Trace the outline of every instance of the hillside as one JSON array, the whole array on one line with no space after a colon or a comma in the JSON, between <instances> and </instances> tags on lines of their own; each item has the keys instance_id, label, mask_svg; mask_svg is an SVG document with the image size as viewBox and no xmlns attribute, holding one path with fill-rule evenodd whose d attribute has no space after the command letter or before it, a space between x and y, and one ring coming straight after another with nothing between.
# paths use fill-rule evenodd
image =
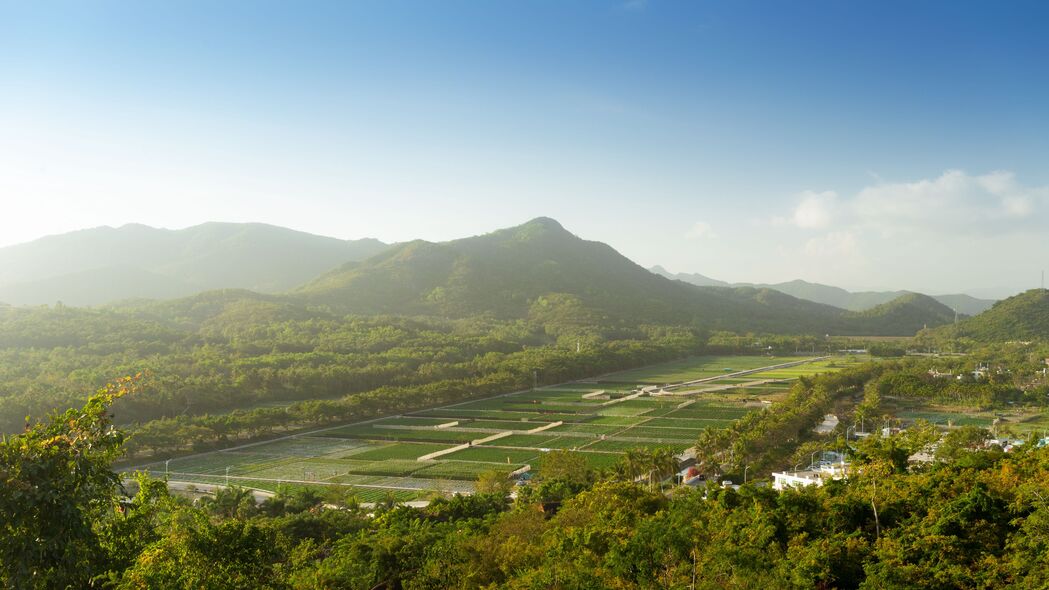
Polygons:
<instances>
[{"instance_id":1,"label":"hillside","mask_svg":"<svg viewBox=\"0 0 1049 590\"><path fill-rule=\"evenodd\" d=\"M949 337L964 337L986 342L999 342L1023 340L1049 340L1049 290L1041 289L1033 289L998 302L990 309L981 314L964 320L953 326L949 326L933 331L934 335Z\"/></svg>"},{"instance_id":2,"label":"hillside","mask_svg":"<svg viewBox=\"0 0 1049 590\"><path fill-rule=\"evenodd\" d=\"M948 324L955 320L955 314L953 310L932 297L915 293L907 293L890 301L861 312L847 312L847 317L858 323L867 325L872 330L876 330L879 326L890 325L899 325L927 327L936 327Z\"/></svg>"},{"instance_id":3,"label":"hillside","mask_svg":"<svg viewBox=\"0 0 1049 590\"><path fill-rule=\"evenodd\" d=\"M908 291L871 291L851 292L838 287L798 280L769 284L738 283L732 286L746 286L773 289L795 297L852 311L864 311L889 302L908 294ZM995 300L978 298L965 294L931 295L939 302L964 315L975 315L989 309ZM660 266L653 266L650 271L665 277L701 286L718 285L727 286L730 284L696 273L671 273Z\"/></svg>"},{"instance_id":4,"label":"hillside","mask_svg":"<svg viewBox=\"0 0 1049 590\"><path fill-rule=\"evenodd\" d=\"M27 243L0 249L0 301L16 305L50 304L59 301L71 305L96 305L129 298L172 298L212 289L241 288L270 293L287 291L347 261L364 259L380 252L388 246L374 239L345 241L263 224L208 223L180 230L158 229L142 225L126 225L119 228L103 227L46 237Z\"/></svg>"},{"instance_id":5,"label":"hillside","mask_svg":"<svg viewBox=\"0 0 1049 590\"><path fill-rule=\"evenodd\" d=\"M366 261L347 264L307 285L295 293L307 301L351 313L423 314L456 317L484 314L502 318L540 317L570 314L605 318L615 321L679 323L717 329L796 333L826 333L911 335L925 325L942 325L942 311L904 305L855 316L833 307L799 299L771 289L694 286L655 275L626 258L604 243L582 240L551 219L539 218L517 227L443 243L415 242L402 244Z\"/></svg>"}]
</instances>

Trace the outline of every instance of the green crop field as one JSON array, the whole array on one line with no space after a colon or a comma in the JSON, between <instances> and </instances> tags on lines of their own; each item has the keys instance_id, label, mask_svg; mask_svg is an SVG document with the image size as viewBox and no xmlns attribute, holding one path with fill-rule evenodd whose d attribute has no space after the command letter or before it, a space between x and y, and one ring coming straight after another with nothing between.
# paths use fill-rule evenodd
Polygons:
<instances>
[{"instance_id":1,"label":"green crop field","mask_svg":"<svg viewBox=\"0 0 1049 590\"><path fill-rule=\"evenodd\" d=\"M475 461L514 464L523 464L532 461L542 453L538 451L524 449L489 447L472 447L442 457L442 459L461 461Z\"/></svg>"},{"instance_id":2,"label":"green crop field","mask_svg":"<svg viewBox=\"0 0 1049 590\"><path fill-rule=\"evenodd\" d=\"M354 460L376 461L395 460L414 460L421 456L455 447L452 445L426 443L397 443L370 449L350 456Z\"/></svg>"},{"instance_id":3,"label":"green crop field","mask_svg":"<svg viewBox=\"0 0 1049 590\"><path fill-rule=\"evenodd\" d=\"M574 449L594 468L611 468L631 448L684 450L692 444L703 429L728 425L734 420L762 407L745 400L791 387L789 383L739 388L708 394L700 392L681 396L643 397L620 401L639 384L679 382L718 376L731 371L749 370L797 360L792 358L718 356L693 358L605 376L594 382L577 382L384 418L371 422L341 426L223 451L201 454L143 466L145 470L183 481L223 484L228 472L231 482L271 491L279 485L324 487L334 485L351 487L362 501L382 500L390 492L398 499L412 499L437 493L468 492L479 474L494 470L506 474L530 464L535 469L545 450ZM826 370L836 370L861 360L839 358L720 380L736 386L764 378L790 379ZM949 418L960 424L975 416L957 416L909 408L911 416L922 416L942 423ZM512 434L422 461L416 459L506 431ZM565 423L534 434L525 432L557 421ZM1028 430L1044 426L1049 419L1024 422ZM584 399L582 395L604 390L606 399ZM738 392L745 394L735 399L730 394Z\"/></svg>"},{"instance_id":4,"label":"green crop field","mask_svg":"<svg viewBox=\"0 0 1049 590\"><path fill-rule=\"evenodd\" d=\"M601 378L600 382L662 384L682 382L791 362L803 360L808 357L729 356L708 356L706 357L695 357L661 364L639 369L606 375Z\"/></svg>"},{"instance_id":5,"label":"green crop field","mask_svg":"<svg viewBox=\"0 0 1049 590\"><path fill-rule=\"evenodd\" d=\"M466 462L452 461L443 461L414 473L412 477L461 480L474 481L482 473L494 471L507 474L525 465L515 464L508 465L501 463Z\"/></svg>"}]
</instances>

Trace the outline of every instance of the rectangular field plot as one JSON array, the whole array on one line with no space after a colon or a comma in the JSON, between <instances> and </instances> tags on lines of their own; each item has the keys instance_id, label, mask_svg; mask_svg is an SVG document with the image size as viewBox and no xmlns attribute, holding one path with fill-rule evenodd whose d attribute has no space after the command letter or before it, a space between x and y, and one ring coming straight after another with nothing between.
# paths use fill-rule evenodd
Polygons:
<instances>
[{"instance_id":1,"label":"rectangular field plot","mask_svg":"<svg viewBox=\"0 0 1049 590\"><path fill-rule=\"evenodd\" d=\"M349 426L319 433L319 436L335 438L354 438L375 441L399 441L432 442L465 443L479 437L476 433L464 432L452 430L408 430L375 428L369 425L363 426Z\"/></svg>"},{"instance_id":2,"label":"rectangular field plot","mask_svg":"<svg viewBox=\"0 0 1049 590\"><path fill-rule=\"evenodd\" d=\"M654 418L644 423L645 427L663 427L691 429L695 433L701 430L712 427L722 427L732 422L731 421L722 419L677 418L676 418L665 417L661 418Z\"/></svg>"},{"instance_id":3,"label":"rectangular field plot","mask_svg":"<svg viewBox=\"0 0 1049 590\"><path fill-rule=\"evenodd\" d=\"M515 448L485 447L473 447L440 457L441 460L464 461L475 461L508 464L523 464L537 458L541 453L540 451Z\"/></svg>"},{"instance_id":4,"label":"rectangular field plot","mask_svg":"<svg viewBox=\"0 0 1049 590\"><path fill-rule=\"evenodd\" d=\"M460 425L465 428L479 428L503 431L508 430L529 430L545 426L550 422L527 422L504 420L475 420L470 422Z\"/></svg>"},{"instance_id":5,"label":"rectangular field plot","mask_svg":"<svg viewBox=\"0 0 1049 590\"><path fill-rule=\"evenodd\" d=\"M494 410L490 411L459 409L439 409L423 411L412 415L419 416L442 417L447 416L450 420L463 419L495 419L500 420L545 423L567 419L577 420L587 418L575 414L565 415L554 412L541 413L537 411L531 412Z\"/></svg>"},{"instance_id":6,"label":"rectangular field plot","mask_svg":"<svg viewBox=\"0 0 1049 590\"><path fill-rule=\"evenodd\" d=\"M533 434L517 434L495 440L488 443L484 443L482 446L516 447L533 448L545 448L548 443L560 438L551 432L544 432Z\"/></svg>"},{"instance_id":7,"label":"rectangular field plot","mask_svg":"<svg viewBox=\"0 0 1049 590\"><path fill-rule=\"evenodd\" d=\"M371 424L378 426L407 426L424 428L428 427L432 427L456 421L455 419L449 418L439 418L408 416L401 416L399 417L385 418Z\"/></svg>"},{"instance_id":8,"label":"rectangular field plot","mask_svg":"<svg viewBox=\"0 0 1049 590\"><path fill-rule=\"evenodd\" d=\"M554 436L545 432L532 435L513 435L495 440L481 446L530 448L537 449L545 448L554 449L570 449L585 445L593 441L594 437Z\"/></svg>"},{"instance_id":9,"label":"rectangular field plot","mask_svg":"<svg viewBox=\"0 0 1049 590\"><path fill-rule=\"evenodd\" d=\"M302 436L293 438L264 443L241 448L237 452L285 457L285 456L310 457L333 454L350 451L367 446L366 442L351 440L337 440L328 438L311 436Z\"/></svg>"},{"instance_id":10,"label":"rectangular field plot","mask_svg":"<svg viewBox=\"0 0 1049 590\"><path fill-rule=\"evenodd\" d=\"M628 416L598 416L589 422L589 424L619 426L633 426L645 422L648 418Z\"/></svg>"},{"instance_id":11,"label":"rectangular field plot","mask_svg":"<svg viewBox=\"0 0 1049 590\"><path fill-rule=\"evenodd\" d=\"M609 382L657 384L677 383L768 366L802 360L807 357L731 356L709 356L705 357L696 357L608 375L601 378L601 382Z\"/></svg>"},{"instance_id":12,"label":"rectangular field plot","mask_svg":"<svg viewBox=\"0 0 1049 590\"><path fill-rule=\"evenodd\" d=\"M433 462L421 462L413 460L400 460L393 459L382 461L358 461L348 462L346 473L364 475L393 476L408 476L424 468L433 464Z\"/></svg>"},{"instance_id":13,"label":"rectangular field plot","mask_svg":"<svg viewBox=\"0 0 1049 590\"><path fill-rule=\"evenodd\" d=\"M428 443L397 443L374 448L349 456L350 459L364 461L409 460L414 460L421 456L450 448L456 445Z\"/></svg>"},{"instance_id":14,"label":"rectangular field plot","mask_svg":"<svg viewBox=\"0 0 1049 590\"><path fill-rule=\"evenodd\" d=\"M635 417L645 415L656 408L650 407L646 407L628 406L625 401L623 404L617 404L604 407L597 411L597 415L603 416Z\"/></svg>"},{"instance_id":15,"label":"rectangular field plot","mask_svg":"<svg viewBox=\"0 0 1049 590\"><path fill-rule=\"evenodd\" d=\"M720 407L692 405L682 409L676 409L666 414L665 417L670 418L695 418L717 420L734 420L740 418L752 410L741 407L736 407L718 406Z\"/></svg>"},{"instance_id":16,"label":"rectangular field plot","mask_svg":"<svg viewBox=\"0 0 1049 590\"><path fill-rule=\"evenodd\" d=\"M561 434L574 434L593 435L610 434L623 429L623 426L604 425L592 424L576 424L567 423L545 431Z\"/></svg>"},{"instance_id":17,"label":"rectangular field plot","mask_svg":"<svg viewBox=\"0 0 1049 590\"><path fill-rule=\"evenodd\" d=\"M696 434L696 430L685 428L661 427L650 427L646 425L634 427L619 431L614 435L617 437L629 437L662 438L668 439L689 440L695 438Z\"/></svg>"},{"instance_id":18,"label":"rectangular field plot","mask_svg":"<svg viewBox=\"0 0 1049 590\"><path fill-rule=\"evenodd\" d=\"M493 471L507 474L524 466L517 464L508 465L499 463L440 461L435 464L414 473L413 477L420 478L466 480L471 481L476 480L480 474Z\"/></svg>"},{"instance_id":19,"label":"rectangular field plot","mask_svg":"<svg viewBox=\"0 0 1049 590\"><path fill-rule=\"evenodd\" d=\"M586 451L599 451L622 452L638 448L656 449L661 448L669 448L676 452L682 451L690 446L689 442L671 443L637 442L638 441L616 440L599 440L582 449Z\"/></svg>"}]
</instances>

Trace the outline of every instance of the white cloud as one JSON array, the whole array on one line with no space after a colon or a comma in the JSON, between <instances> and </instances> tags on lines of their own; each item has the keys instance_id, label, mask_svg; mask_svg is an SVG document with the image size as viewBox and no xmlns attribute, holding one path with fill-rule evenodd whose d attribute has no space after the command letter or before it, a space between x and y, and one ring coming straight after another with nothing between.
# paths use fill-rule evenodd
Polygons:
<instances>
[{"instance_id":1,"label":"white cloud","mask_svg":"<svg viewBox=\"0 0 1049 590\"><path fill-rule=\"evenodd\" d=\"M807 229L823 229L830 226L834 216L833 211L838 195L832 191L819 192L807 191L802 194L802 199L794 211L791 221L800 228Z\"/></svg>"},{"instance_id":2,"label":"white cloud","mask_svg":"<svg viewBox=\"0 0 1049 590\"><path fill-rule=\"evenodd\" d=\"M713 232L712 226L708 223L701 221L697 221L684 236L688 239L696 239L713 238L717 237L717 234Z\"/></svg>"},{"instance_id":3,"label":"white cloud","mask_svg":"<svg viewBox=\"0 0 1049 590\"><path fill-rule=\"evenodd\" d=\"M805 244L804 251L808 256L816 258L832 258L838 260L854 258L859 252L856 235L848 231L835 231L822 236L809 239Z\"/></svg>"},{"instance_id":4,"label":"white cloud","mask_svg":"<svg viewBox=\"0 0 1049 590\"><path fill-rule=\"evenodd\" d=\"M1049 198L1049 187L1025 187L1017 182L1012 172L998 171L982 175L970 175L960 170L950 170L935 178L901 183L881 183L862 189L849 204L856 223L889 234L910 230L955 232L1006 233L1028 228L1030 223Z\"/></svg>"}]
</instances>

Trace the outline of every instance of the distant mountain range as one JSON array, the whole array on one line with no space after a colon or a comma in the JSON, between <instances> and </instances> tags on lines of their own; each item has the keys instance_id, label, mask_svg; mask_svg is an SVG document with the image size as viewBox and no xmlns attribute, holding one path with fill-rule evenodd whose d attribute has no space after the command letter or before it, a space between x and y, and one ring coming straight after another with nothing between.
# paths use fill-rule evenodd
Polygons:
<instances>
[{"instance_id":1,"label":"distant mountain range","mask_svg":"<svg viewBox=\"0 0 1049 590\"><path fill-rule=\"evenodd\" d=\"M853 311L864 311L906 295L909 291L879 291L851 292L837 287L797 280L775 284L727 283L696 273L671 273L659 265L649 268L651 272L673 279L700 286L747 286L773 289L800 298ZM976 315L988 309L994 304L995 300L978 298L965 294L931 295L931 297L961 314L968 315Z\"/></svg>"},{"instance_id":2,"label":"distant mountain range","mask_svg":"<svg viewBox=\"0 0 1049 590\"><path fill-rule=\"evenodd\" d=\"M550 218L537 218L527 223L483 235L438 243L418 240L389 246L376 240L343 241L267 225L211 223L175 231L136 225L80 231L0 249L0 301L16 304L64 303L68 305L95 305L120 301L151 313L184 317L221 312L234 319L240 302L255 310L262 306L280 318L309 307L341 314L431 315L458 318L481 316L528 319L551 325L637 325L643 323L689 325L703 329L787 333L874 335L912 335L921 329L954 322L954 311L924 294L903 293L856 312L765 286L700 286L659 276L631 261L606 244L579 238ZM132 301L144 298L170 301L161 305L138 305Z\"/></svg>"},{"instance_id":3,"label":"distant mountain range","mask_svg":"<svg viewBox=\"0 0 1049 590\"><path fill-rule=\"evenodd\" d=\"M53 304L59 300L68 305L96 305L132 298L169 299L214 289L241 288L267 293L288 291L348 261L367 258L386 249L387 245L375 239L341 240L264 224L206 223L181 230L168 230L133 224L117 228L103 227L46 237L27 243L0 249L0 301L16 305Z\"/></svg>"},{"instance_id":4,"label":"distant mountain range","mask_svg":"<svg viewBox=\"0 0 1049 590\"><path fill-rule=\"evenodd\" d=\"M937 326L954 320L953 310L923 295L909 294L870 310L858 313L797 298L771 289L748 287L701 287L660 277L635 264L604 243L582 240L550 218L538 218L522 225L479 236L440 243L417 241L397 245L370 259L343 265L294 293L315 304L326 305L343 312L435 315L462 317L480 314L509 318L579 318L580 322L596 317L611 321L684 323L713 329L848 334L912 334L925 326Z\"/></svg>"}]
</instances>

